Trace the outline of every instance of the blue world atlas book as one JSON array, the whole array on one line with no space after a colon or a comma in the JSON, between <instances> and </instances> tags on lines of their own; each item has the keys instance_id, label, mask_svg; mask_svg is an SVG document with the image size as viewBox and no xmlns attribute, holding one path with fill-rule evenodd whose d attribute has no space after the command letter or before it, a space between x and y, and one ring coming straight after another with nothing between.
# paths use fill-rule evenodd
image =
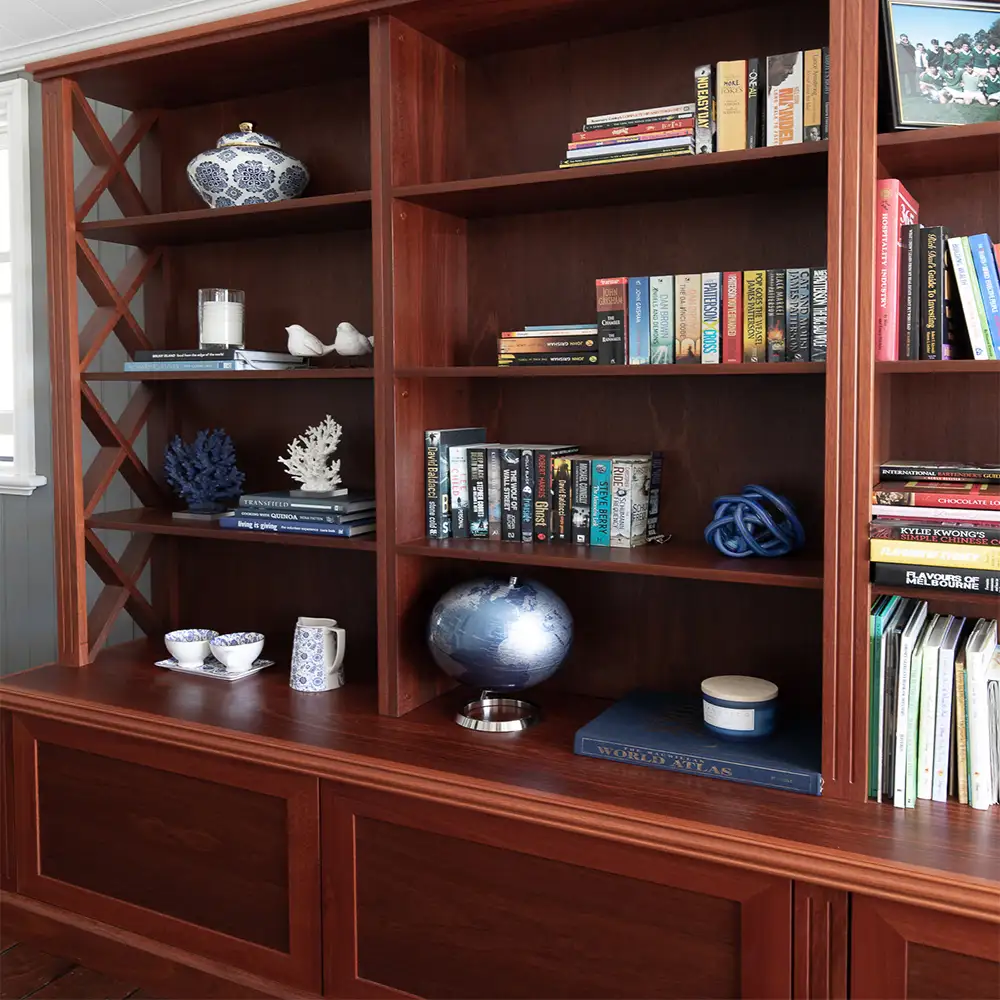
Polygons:
<instances>
[{"instance_id":1,"label":"blue world atlas book","mask_svg":"<svg viewBox=\"0 0 1000 1000\"><path fill-rule=\"evenodd\" d=\"M821 795L823 783L820 771L820 726L784 728L779 717L776 733L755 740L731 741L718 738L703 726L701 698L694 696L636 691L612 706L576 732L573 752L584 756L814 795Z\"/></svg>"}]
</instances>

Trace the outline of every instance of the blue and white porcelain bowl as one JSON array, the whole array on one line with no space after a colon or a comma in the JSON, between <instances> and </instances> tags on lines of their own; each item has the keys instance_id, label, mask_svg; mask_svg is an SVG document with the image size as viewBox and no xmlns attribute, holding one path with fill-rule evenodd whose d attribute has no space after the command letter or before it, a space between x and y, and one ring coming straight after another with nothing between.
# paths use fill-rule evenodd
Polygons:
<instances>
[{"instance_id":1,"label":"blue and white porcelain bowl","mask_svg":"<svg viewBox=\"0 0 1000 1000\"><path fill-rule=\"evenodd\" d=\"M269 203L296 198L302 194L309 181L309 171L300 160L282 151L280 141L254 130L252 123L245 122L240 124L240 131L220 136L216 148L196 155L187 166L188 177L193 187L210 207L217 208Z\"/></svg>"},{"instance_id":2,"label":"blue and white porcelain bowl","mask_svg":"<svg viewBox=\"0 0 1000 1000\"><path fill-rule=\"evenodd\" d=\"M211 641L211 653L230 671L239 672L250 668L263 649L265 638L263 634L255 632L239 632L215 636Z\"/></svg>"},{"instance_id":3,"label":"blue and white porcelain bowl","mask_svg":"<svg viewBox=\"0 0 1000 1000\"><path fill-rule=\"evenodd\" d=\"M172 656L183 666L201 666L211 652L210 642L219 635L216 631L205 629L181 629L169 632L165 636L165 645Z\"/></svg>"}]
</instances>

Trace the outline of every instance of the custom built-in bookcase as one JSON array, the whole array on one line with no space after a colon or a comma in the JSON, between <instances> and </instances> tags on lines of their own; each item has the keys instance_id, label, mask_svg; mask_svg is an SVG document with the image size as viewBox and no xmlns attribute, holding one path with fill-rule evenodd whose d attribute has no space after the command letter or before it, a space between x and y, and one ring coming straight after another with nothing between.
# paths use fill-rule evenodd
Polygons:
<instances>
[{"instance_id":1,"label":"custom built-in bookcase","mask_svg":"<svg viewBox=\"0 0 1000 1000\"><path fill-rule=\"evenodd\" d=\"M850 953L853 995L924 995L942 980L971 996L991 981L999 896L995 815L928 803L906 813L867 802L869 498L878 463L888 457L999 460L1000 362L874 363L875 178L899 176L921 202L921 219L1000 236L1000 126L877 134L878 0L668 3L626 0L308 2L42 64L52 356L60 661L0 684L9 771L4 888L20 912L59 908L135 932L129 942L172 982L174 956L147 943L158 939L195 956L178 996L218 979L267 992L276 982L330 995L473 995L478 988L453 961L478 926L466 913L494 914L491 894L530 883L539 891L509 903L525 920L503 940L506 954L527 956L489 974L488 995L655 993L825 996L846 993ZM826 363L498 369L495 337L522 324L591 321L598 276L827 265L830 283L829 353ZM425 538L425 429L485 425L489 440L569 442L589 451L665 453L659 527L671 540L631 550ZM635 686L694 692L705 675L758 673L779 683L784 711L807 715L822 732L824 795L816 799L573 757L572 731ZM256 822L250 799L287 798L288 835L267 840L231 900L276 881L261 859L289 855L281 906L291 928L263 941L207 903L199 912L112 883L92 849L146 768L242 788L231 822ZM590 114L690 100L696 64L829 45L830 141L559 170L566 139ZM451 583L480 574L528 574L553 586L576 618L575 646L560 672L534 693L545 721L517 736L467 733L451 722L459 693L429 659L424 634L431 605ZM225 426L252 491L289 485L276 459L291 438L329 412L343 425L342 472L349 485L377 490L377 537L345 539L243 533L171 518L159 457L172 434ZM341 319L375 335L374 363L289 372L124 374L89 370L100 344L195 346L198 287L245 288L247 346L279 350L293 321L328 340ZM183 166L240 121L252 121L310 166L311 185L298 201L213 211L198 203ZM791 498L807 531L804 551L782 560L724 559L702 540L714 496L760 482ZM263 630L280 666L231 686L155 670L163 630L191 626ZM618 893L643 913L702 913L701 932L667 959L639 934L614 947L584 930L541 953L531 922L541 907L554 927L592 906L595 922ZM336 616L349 634L345 689L311 697L288 691L284 666L298 615ZM62 790L89 782L102 789L104 808L73 819L93 832L54 873L44 834ZM151 814L180 802L223 843L230 832L199 790L164 784L164 805L142 798ZM99 379L137 383L125 412L113 421L91 389ZM101 239L134 248L122 275L105 275L89 247ZM120 473L143 506L95 514L96 501ZM453 894L446 864L499 872L497 884ZM88 98L132 111L119 137L101 132ZM169 850L179 880L201 870L195 841L178 837ZM106 647L111 622L127 611L151 640ZM937 607L998 614L996 598L929 595ZM122 219L85 221L105 188L122 208ZM588 869L588 895L570 898L562 864ZM132 856L155 866L163 844L141 832ZM96 166L86 179L72 175L74 133ZM566 972L584 953L604 956L579 981ZM97 459L83 467L81 425L98 441ZM79 324L77 280L98 308ZM130 538L117 560L106 541L114 531ZM126 308L141 285L145 325ZM105 588L87 601L88 563ZM315 783L282 789L273 772ZM140 157L139 187L123 164ZM135 773L107 769L117 753ZM51 929L69 919L45 910ZM148 597L137 582L152 567Z\"/></svg>"}]
</instances>

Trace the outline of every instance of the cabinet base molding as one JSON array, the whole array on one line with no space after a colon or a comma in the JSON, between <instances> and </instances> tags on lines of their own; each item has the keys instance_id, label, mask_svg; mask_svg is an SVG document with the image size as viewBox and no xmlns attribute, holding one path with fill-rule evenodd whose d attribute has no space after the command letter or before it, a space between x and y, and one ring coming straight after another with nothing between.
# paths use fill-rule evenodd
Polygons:
<instances>
[{"instance_id":1,"label":"cabinet base molding","mask_svg":"<svg viewBox=\"0 0 1000 1000\"><path fill-rule=\"evenodd\" d=\"M65 956L96 970L126 981L137 982L145 989L174 998L237 1000L253 998L280 998L284 1000L304 1000L318 995L292 989L287 986L249 974L242 970L190 954L179 949L18 894L4 891L0 895L4 931L15 939L22 938L48 951Z\"/></svg>"}]
</instances>

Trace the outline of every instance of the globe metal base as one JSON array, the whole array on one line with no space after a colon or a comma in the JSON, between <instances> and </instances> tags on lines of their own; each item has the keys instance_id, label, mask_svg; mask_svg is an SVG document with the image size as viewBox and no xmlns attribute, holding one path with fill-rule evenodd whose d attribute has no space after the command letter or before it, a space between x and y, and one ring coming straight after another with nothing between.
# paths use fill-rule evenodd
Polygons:
<instances>
[{"instance_id":1,"label":"globe metal base","mask_svg":"<svg viewBox=\"0 0 1000 1000\"><path fill-rule=\"evenodd\" d=\"M489 691L483 691L480 697L465 704L454 719L460 725L471 730L490 732L513 732L522 731L540 720L540 710L533 703L519 699L497 695Z\"/></svg>"}]
</instances>

